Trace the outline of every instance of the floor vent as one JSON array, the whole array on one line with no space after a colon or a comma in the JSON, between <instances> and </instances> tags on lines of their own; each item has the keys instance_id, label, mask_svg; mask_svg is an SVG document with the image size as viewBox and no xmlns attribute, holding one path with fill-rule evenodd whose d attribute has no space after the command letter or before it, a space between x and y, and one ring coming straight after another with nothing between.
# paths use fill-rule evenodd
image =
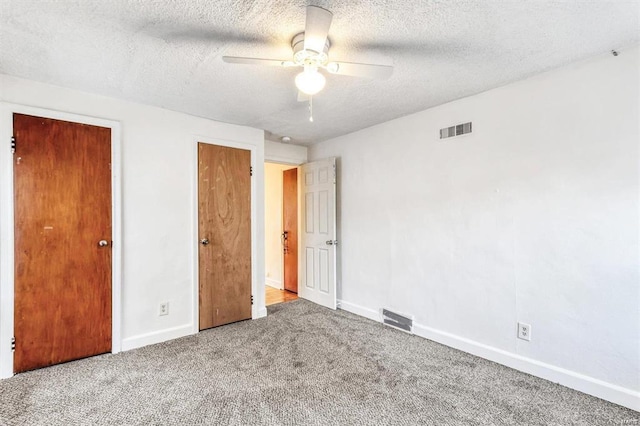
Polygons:
<instances>
[{"instance_id":1,"label":"floor vent","mask_svg":"<svg viewBox=\"0 0 640 426\"><path fill-rule=\"evenodd\" d=\"M387 309L382 308L382 313L383 323L391 327L407 332L412 333L413 322L413 318L411 317L396 313Z\"/></svg>"},{"instance_id":2,"label":"floor vent","mask_svg":"<svg viewBox=\"0 0 640 426\"><path fill-rule=\"evenodd\" d=\"M467 123L460 124L453 126L449 127L440 129L440 139L443 139L473 132L472 131L472 121Z\"/></svg>"}]
</instances>

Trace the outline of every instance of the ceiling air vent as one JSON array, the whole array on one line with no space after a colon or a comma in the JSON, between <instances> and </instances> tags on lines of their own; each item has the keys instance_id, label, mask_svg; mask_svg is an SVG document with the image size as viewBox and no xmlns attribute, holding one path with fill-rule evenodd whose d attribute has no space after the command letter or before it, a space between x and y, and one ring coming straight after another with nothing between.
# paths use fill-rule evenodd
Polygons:
<instances>
[{"instance_id":1,"label":"ceiling air vent","mask_svg":"<svg viewBox=\"0 0 640 426\"><path fill-rule=\"evenodd\" d=\"M413 318L408 316L397 313L383 308L382 311L382 316L384 324L398 329L407 332L412 333Z\"/></svg>"},{"instance_id":2,"label":"ceiling air vent","mask_svg":"<svg viewBox=\"0 0 640 426\"><path fill-rule=\"evenodd\" d=\"M453 126L449 127L440 129L440 139L443 139L473 132L472 131L472 121L467 123L460 124Z\"/></svg>"}]
</instances>

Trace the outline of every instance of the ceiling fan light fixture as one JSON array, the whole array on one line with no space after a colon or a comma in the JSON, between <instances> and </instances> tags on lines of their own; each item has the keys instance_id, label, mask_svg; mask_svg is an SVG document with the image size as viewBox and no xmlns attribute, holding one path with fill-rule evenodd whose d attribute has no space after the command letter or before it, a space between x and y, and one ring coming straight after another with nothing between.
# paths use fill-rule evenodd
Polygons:
<instances>
[{"instance_id":1,"label":"ceiling fan light fixture","mask_svg":"<svg viewBox=\"0 0 640 426\"><path fill-rule=\"evenodd\" d=\"M331 74L360 77L385 79L390 77L393 71L393 66L387 65L347 62L329 62L329 52L331 44L328 36L333 17L332 12L319 6L309 5L306 8L306 17L304 31L298 33L291 39L292 60L245 57L223 56L222 60L228 63L262 65L285 67L304 67L304 71L295 77L295 84L298 89L297 99L299 103L309 101L310 111L310 121L313 121L312 106L312 96L322 91L327 81L324 74L318 71L322 69Z\"/></svg>"},{"instance_id":2,"label":"ceiling fan light fixture","mask_svg":"<svg viewBox=\"0 0 640 426\"><path fill-rule=\"evenodd\" d=\"M297 88L302 92L308 95L314 95L321 91L324 87L326 83L325 77L314 67L305 67L305 70L297 75L295 79L295 83Z\"/></svg>"}]
</instances>

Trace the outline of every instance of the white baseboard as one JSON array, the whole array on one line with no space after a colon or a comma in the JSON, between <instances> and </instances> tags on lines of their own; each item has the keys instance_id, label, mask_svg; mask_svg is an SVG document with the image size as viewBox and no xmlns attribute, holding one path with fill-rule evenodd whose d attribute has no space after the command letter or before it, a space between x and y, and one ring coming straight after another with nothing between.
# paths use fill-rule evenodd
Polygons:
<instances>
[{"instance_id":1,"label":"white baseboard","mask_svg":"<svg viewBox=\"0 0 640 426\"><path fill-rule=\"evenodd\" d=\"M194 334L192 324L188 324L163 330L148 333L130 337L123 340L122 343L122 351L130 350L182 337Z\"/></svg>"},{"instance_id":2,"label":"white baseboard","mask_svg":"<svg viewBox=\"0 0 640 426\"><path fill-rule=\"evenodd\" d=\"M425 338L506 366L547 380L637 411L640 411L640 392L614 385L591 377L506 351L449 333L414 323L413 330L415 335ZM380 315L378 311L342 300L338 302L341 309L368 318L377 322L381 322Z\"/></svg>"},{"instance_id":3,"label":"white baseboard","mask_svg":"<svg viewBox=\"0 0 640 426\"><path fill-rule=\"evenodd\" d=\"M194 332L193 324L190 324L152 332L130 337L123 340L121 350L126 351L146 346L195 334L199 332L196 328ZM264 307L256 310L256 316L251 319L263 318L267 316L267 309Z\"/></svg>"},{"instance_id":4,"label":"white baseboard","mask_svg":"<svg viewBox=\"0 0 640 426\"><path fill-rule=\"evenodd\" d=\"M579 391L626 407L640 412L640 393L581 374L490 346L468 339L418 324L414 324L413 330L416 335L506 366L562 385Z\"/></svg>"},{"instance_id":5,"label":"white baseboard","mask_svg":"<svg viewBox=\"0 0 640 426\"><path fill-rule=\"evenodd\" d=\"M372 320L377 322L381 322L380 314L379 311L364 307L363 306L341 300L337 300L338 308L352 313Z\"/></svg>"},{"instance_id":6,"label":"white baseboard","mask_svg":"<svg viewBox=\"0 0 640 426\"><path fill-rule=\"evenodd\" d=\"M265 284L271 287L281 290L284 288L282 282L278 280L276 280L269 278L265 278Z\"/></svg>"}]
</instances>

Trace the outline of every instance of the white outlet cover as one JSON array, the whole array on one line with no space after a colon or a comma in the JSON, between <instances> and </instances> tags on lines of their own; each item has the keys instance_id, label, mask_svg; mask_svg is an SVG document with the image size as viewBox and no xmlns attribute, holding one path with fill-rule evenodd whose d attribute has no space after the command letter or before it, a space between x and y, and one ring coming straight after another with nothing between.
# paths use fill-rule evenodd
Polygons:
<instances>
[{"instance_id":1,"label":"white outlet cover","mask_svg":"<svg viewBox=\"0 0 640 426\"><path fill-rule=\"evenodd\" d=\"M168 302L164 302L159 304L159 311L158 315L161 316L168 315L169 313L169 304Z\"/></svg>"},{"instance_id":2,"label":"white outlet cover","mask_svg":"<svg viewBox=\"0 0 640 426\"><path fill-rule=\"evenodd\" d=\"M529 324L518 322L518 333L517 337L520 339L528 341L532 340L531 339L531 327Z\"/></svg>"}]
</instances>

